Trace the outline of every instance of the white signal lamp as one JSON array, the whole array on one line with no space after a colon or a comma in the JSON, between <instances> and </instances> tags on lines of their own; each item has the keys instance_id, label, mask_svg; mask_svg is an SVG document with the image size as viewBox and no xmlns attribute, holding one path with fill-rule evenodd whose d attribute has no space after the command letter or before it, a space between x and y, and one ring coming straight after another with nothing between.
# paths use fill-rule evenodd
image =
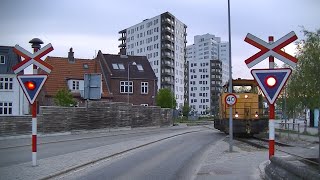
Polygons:
<instances>
[{"instance_id":1,"label":"white signal lamp","mask_svg":"<svg viewBox=\"0 0 320 180\"><path fill-rule=\"evenodd\" d=\"M266 85L270 88L274 87L277 83L277 81L275 77L273 76L269 76L268 78L267 76L265 83L266 81Z\"/></svg>"},{"instance_id":2,"label":"white signal lamp","mask_svg":"<svg viewBox=\"0 0 320 180\"><path fill-rule=\"evenodd\" d=\"M255 117L258 118L259 117L258 112L256 112Z\"/></svg>"},{"instance_id":3,"label":"white signal lamp","mask_svg":"<svg viewBox=\"0 0 320 180\"><path fill-rule=\"evenodd\" d=\"M237 111L235 114L235 118L238 118L239 116Z\"/></svg>"}]
</instances>

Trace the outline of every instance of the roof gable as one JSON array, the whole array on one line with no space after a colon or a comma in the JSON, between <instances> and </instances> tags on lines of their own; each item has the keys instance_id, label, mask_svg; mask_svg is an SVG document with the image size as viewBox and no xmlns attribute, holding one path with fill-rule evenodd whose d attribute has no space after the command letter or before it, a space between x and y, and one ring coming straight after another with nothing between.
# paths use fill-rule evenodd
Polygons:
<instances>
[{"instance_id":1,"label":"roof gable","mask_svg":"<svg viewBox=\"0 0 320 180\"><path fill-rule=\"evenodd\" d=\"M20 62L21 62L21 57L14 52L13 49L15 47L9 46L0 46L0 55L4 56L5 60L5 64L0 64L0 74L14 74L12 67Z\"/></svg>"}]
</instances>

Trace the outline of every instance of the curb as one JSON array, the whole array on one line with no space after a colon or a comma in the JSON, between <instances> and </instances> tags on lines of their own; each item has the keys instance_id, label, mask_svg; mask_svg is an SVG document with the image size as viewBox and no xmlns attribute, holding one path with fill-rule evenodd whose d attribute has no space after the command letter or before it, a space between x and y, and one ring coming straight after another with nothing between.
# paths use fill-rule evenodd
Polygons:
<instances>
[{"instance_id":1,"label":"curb","mask_svg":"<svg viewBox=\"0 0 320 180\"><path fill-rule=\"evenodd\" d=\"M272 161L268 160L266 161L265 161L260 164L259 163L258 169L259 167L260 177L263 179L267 178L266 177L265 170L266 166L270 164L271 162Z\"/></svg>"}]
</instances>

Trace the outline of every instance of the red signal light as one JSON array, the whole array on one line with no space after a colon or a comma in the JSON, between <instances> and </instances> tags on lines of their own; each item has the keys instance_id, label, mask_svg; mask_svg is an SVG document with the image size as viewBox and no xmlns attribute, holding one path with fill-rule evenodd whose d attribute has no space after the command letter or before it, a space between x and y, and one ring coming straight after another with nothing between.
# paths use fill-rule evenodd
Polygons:
<instances>
[{"instance_id":1,"label":"red signal light","mask_svg":"<svg viewBox=\"0 0 320 180\"><path fill-rule=\"evenodd\" d=\"M35 89L36 87L36 83L33 81L28 81L24 83L26 88L29 90L31 90L31 91Z\"/></svg>"},{"instance_id":2,"label":"red signal light","mask_svg":"<svg viewBox=\"0 0 320 180\"><path fill-rule=\"evenodd\" d=\"M274 76L270 76L266 78L265 81L266 85L271 88L275 86L277 84L277 80Z\"/></svg>"}]
</instances>

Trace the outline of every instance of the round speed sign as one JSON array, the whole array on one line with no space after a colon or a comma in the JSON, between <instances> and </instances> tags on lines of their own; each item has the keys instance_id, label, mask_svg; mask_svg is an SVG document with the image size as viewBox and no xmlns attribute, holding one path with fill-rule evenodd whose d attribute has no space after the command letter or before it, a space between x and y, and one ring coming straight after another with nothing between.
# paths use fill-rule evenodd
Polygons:
<instances>
[{"instance_id":1,"label":"round speed sign","mask_svg":"<svg viewBox=\"0 0 320 180\"><path fill-rule=\"evenodd\" d=\"M235 94L228 94L225 98L225 100L226 104L230 106L234 105L237 101L237 98Z\"/></svg>"}]
</instances>

